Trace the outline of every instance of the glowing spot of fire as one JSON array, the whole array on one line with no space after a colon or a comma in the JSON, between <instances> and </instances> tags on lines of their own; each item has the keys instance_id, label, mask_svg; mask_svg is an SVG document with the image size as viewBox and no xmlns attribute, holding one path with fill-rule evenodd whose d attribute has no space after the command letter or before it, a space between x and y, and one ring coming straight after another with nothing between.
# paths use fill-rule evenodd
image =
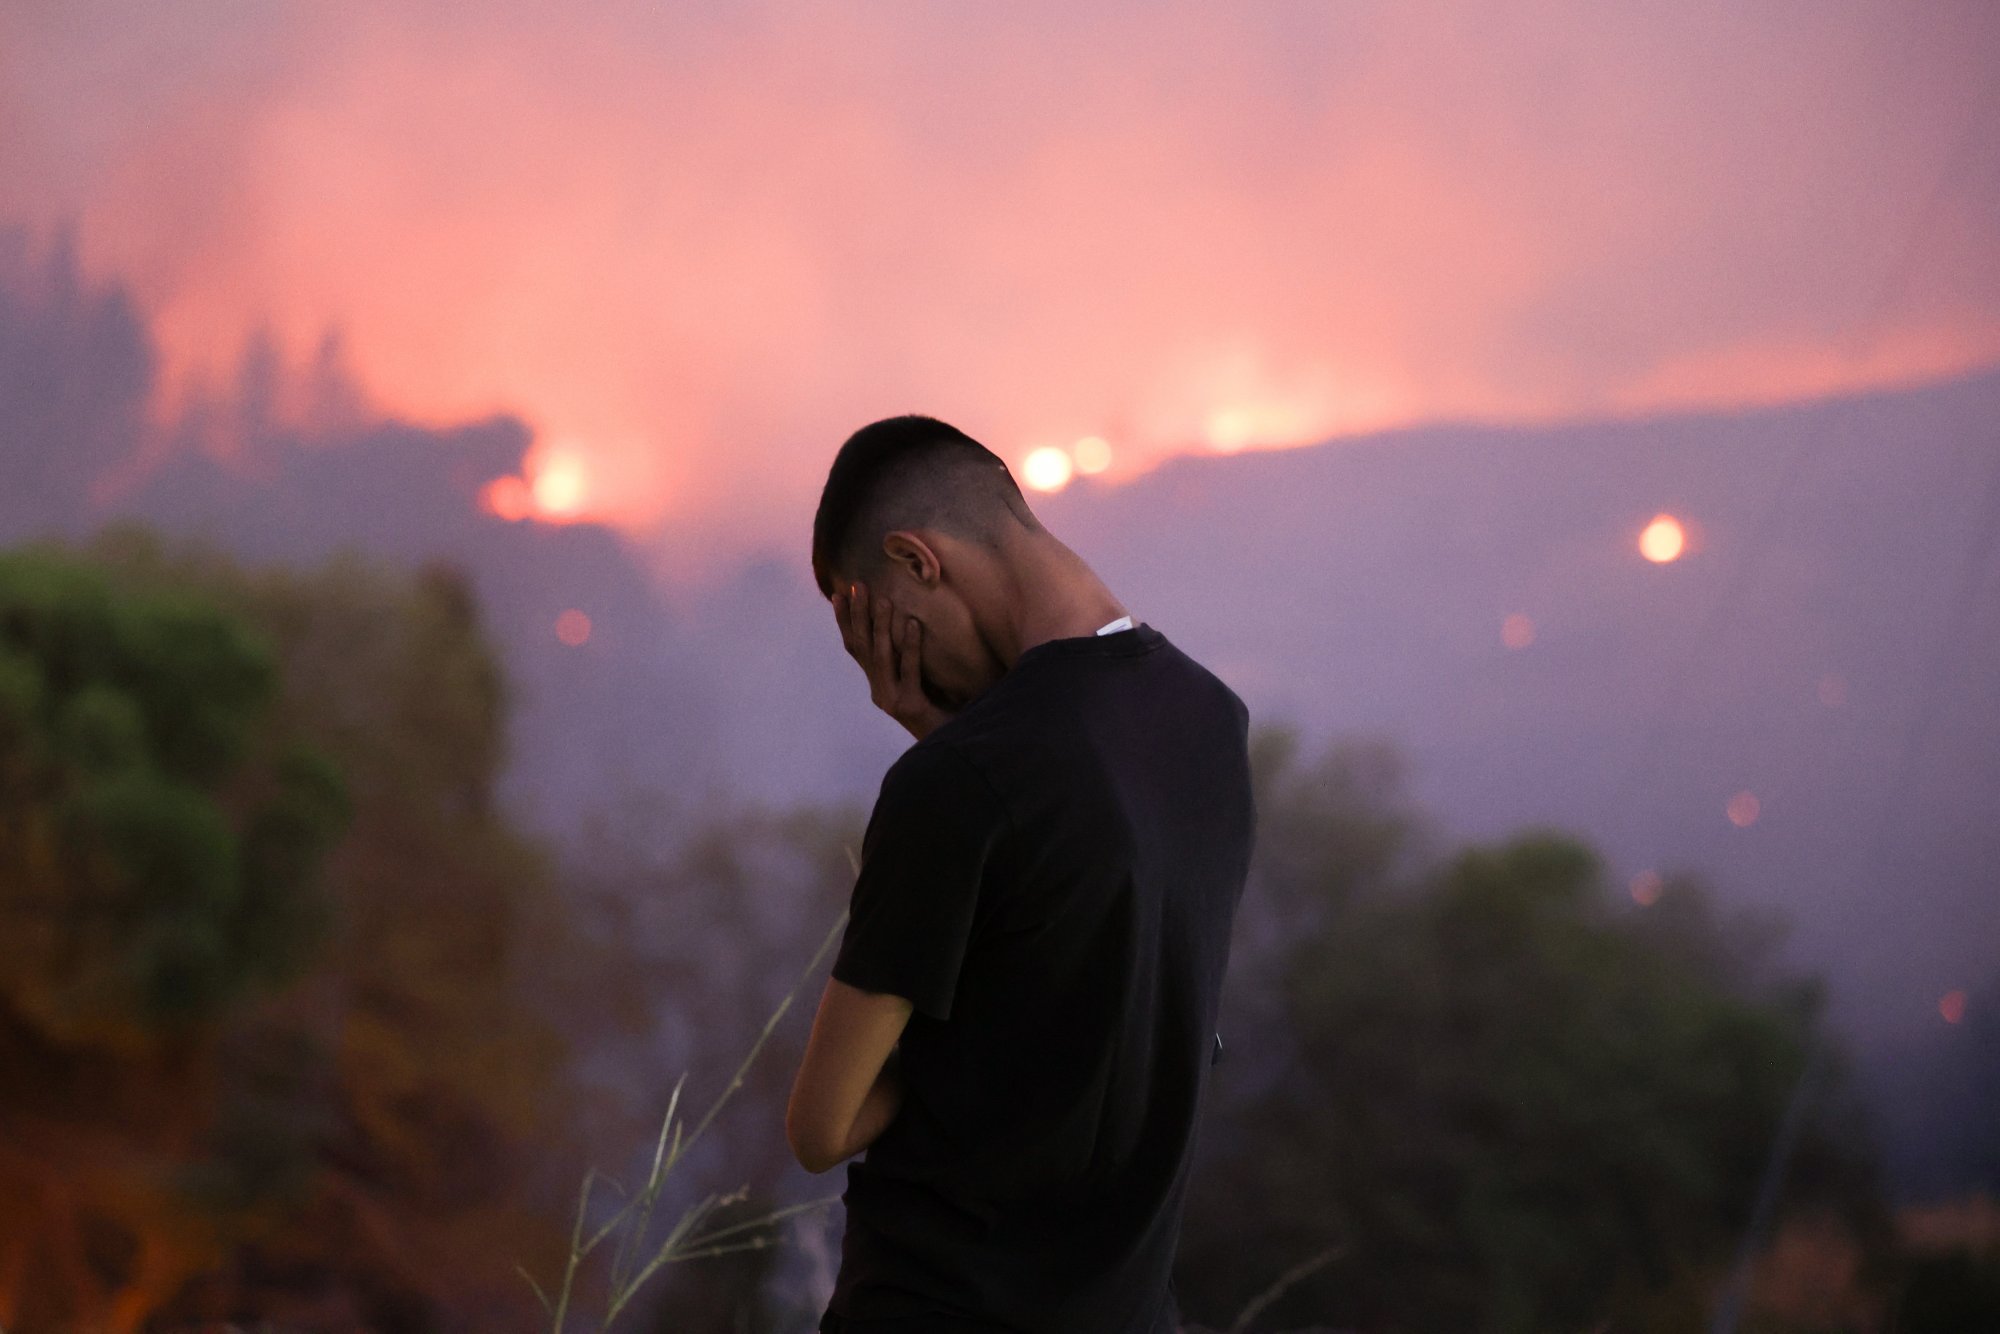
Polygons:
<instances>
[{"instance_id":1,"label":"glowing spot of fire","mask_svg":"<svg viewBox=\"0 0 2000 1334\"><path fill-rule=\"evenodd\" d=\"M532 484L535 503L541 511L553 515L566 515L576 512L584 502L586 487L582 461L573 454L557 453L546 457L536 469Z\"/></svg>"},{"instance_id":2,"label":"glowing spot of fire","mask_svg":"<svg viewBox=\"0 0 2000 1334\"><path fill-rule=\"evenodd\" d=\"M1941 1016L1948 1024L1958 1024L1964 1019L1967 1001L1966 992L1955 989L1944 994L1940 999L1938 1007Z\"/></svg>"},{"instance_id":3,"label":"glowing spot of fire","mask_svg":"<svg viewBox=\"0 0 2000 1334\"><path fill-rule=\"evenodd\" d=\"M1638 543L1640 553L1649 561L1662 564L1674 561L1683 554L1686 544L1686 534L1680 522L1670 514L1660 513L1649 522L1640 535Z\"/></svg>"},{"instance_id":4,"label":"glowing spot of fire","mask_svg":"<svg viewBox=\"0 0 2000 1334\"><path fill-rule=\"evenodd\" d=\"M1760 801L1752 792L1745 790L1734 794L1729 800L1725 809L1730 822L1740 828L1747 828L1758 819L1760 811Z\"/></svg>"},{"instance_id":5,"label":"glowing spot of fire","mask_svg":"<svg viewBox=\"0 0 2000 1334\"><path fill-rule=\"evenodd\" d=\"M1510 614L1503 620L1501 628L1501 637L1503 645L1508 649L1517 650L1525 648L1534 642L1536 630L1535 625L1531 618L1523 614Z\"/></svg>"},{"instance_id":6,"label":"glowing spot of fire","mask_svg":"<svg viewBox=\"0 0 2000 1334\"><path fill-rule=\"evenodd\" d=\"M525 480L517 476L509 475L493 479L479 493L479 502L486 511L507 521L518 521L530 517L534 510L534 498Z\"/></svg>"},{"instance_id":7,"label":"glowing spot of fire","mask_svg":"<svg viewBox=\"0 0 2000 1334\"><path fill-rule=\"evenodd\" d=\"M1640 906L1650 906L1657 901L1663 886L1663 879L1656 871L1644 870L1636 874L1630 882L1629 889L1633 901Z\"/></svg>"},{"instance_id":8,"label":"glowing spot of fire","mask_svg":"<svg viewBox=\"0 0 2000 1334\"><path fill-rule=\"evenodd\" d=\"M1069 455L1059 447L1045 446L1029 452L1023 464L1023 475L1029 486L1037 490L1050 492L1059 490L1071 480L1072 463Z\"/></svg>"},{"instance_id":9,"label":"glowing spot of fire","mask_svg":"<svg viewBox=\"0 0 2000 1334\"><path fill-rule=\"evenodd\" d=\"M1077 471L1087 474L1096 474L1108 468L1112 455L1111 446L1102 437L1088 436L1076 441L1071 450Z\"/></svg>"},{"instance_id":10,"label":"glowing spot of fire","mask_svg":"<svg viewBox=\"0 0 2000 1334\"><path fill-rule=\"evenodd\" d=\"M1251 441L1256 433L1257 426L1254 412L1245 408L1221 409L1210 414L1205 425L1207 437L1213 447L1224 452L1234 452L1240 450Z\"/></svg>"},{"instance_id":11,"label":"glowing spot of fire","mask_svg":"<svg viewBox=\"0 0 2000 1334\"><path fill-rule=\"evenodd\" d=\"M556 620L555 628L558 638L567 645L578 646L586 642L590 637L592 626L589 616L580 610L572 608L563 611Z\"/></svg>"},{"instance_id":12,"label":"glowing spot of fire","mask_svg":"<svg viewBox=\"0 0 2000 1334\"><path fill-rule=\"evenodd\" d=\"M1826 674L1820 680L1817 687L1817 697L1824 706L1831 708L1841 706L1846 702L1847 686L1843 678L1834 674Z\"/></svg>"}]
</instances>

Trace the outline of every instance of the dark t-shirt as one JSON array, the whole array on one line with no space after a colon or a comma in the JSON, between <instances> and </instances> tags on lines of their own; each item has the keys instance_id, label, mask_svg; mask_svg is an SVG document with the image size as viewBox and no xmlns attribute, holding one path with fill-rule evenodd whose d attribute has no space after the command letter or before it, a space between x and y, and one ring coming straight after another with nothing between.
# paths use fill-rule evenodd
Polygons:
<instances>
[{"instance_id":1,"label":"dark t-shirt","mask_svg":"<svg viewBox=\"0 0 2000 1334\"><path fill-rule=\"evenodd\" d=\"M899 1114L847 1171L841 1264L824 1329L1045 1334L1164 1334L1179 1323L1170 1277L1202 1096L1220 1040L1213 1029L1235 913L1254 839L1245 704L1229 687L1144 622L1114 633L1049 640L1026 649L1006 675L900 756L885 775L863 839L862 864L832 975L860 989L905 995L915 1006L898 1051L905 1091Z\"/></svg>"}]
</instances>

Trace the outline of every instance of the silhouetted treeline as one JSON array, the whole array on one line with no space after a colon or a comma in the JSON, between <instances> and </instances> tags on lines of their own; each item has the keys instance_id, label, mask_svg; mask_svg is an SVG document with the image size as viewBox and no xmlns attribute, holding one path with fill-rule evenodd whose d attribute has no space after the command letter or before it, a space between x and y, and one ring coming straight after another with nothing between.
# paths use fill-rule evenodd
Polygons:
<instances>
[{"instance_id":1,"label":"silhouetted treeline","mask_svg":"<svg viewBox=\"0 0 2000 1334\"><path fill-rule=\"evenodd\" d=\"M1270 729L1258 749L1261 832L1255 887L1265 938L1233 962L1231 1002L1247 1070L1225 1083L1204 1131L1207 1150L1183 1248L1180 1284L1190 1310L1220 1324L1290 1262L1329 1250L1332 1257L1273 1303L1260 1329L1324 1323L1343 1329L1416 1331L1698 1328L1747 1224L1757 1181L1813 1037L1825 1042L1818 982L1776 975L1767 962L1778 924L1749 917L1722 920L1698 879L1669 875L1649 907L1613 892L1590 848L1555 831L1528 831L1500 845L1440 850L1402 794L1394 752L1346 745L1304 765L1288 731ZM1829 1212L1870 1257L1844 1297L1848 1317L1874 1304L1893 1242L1864 1123L1850 1097L1818 1100L1782 1196L1787 1213Z\"/></svg>"}]
</instances>

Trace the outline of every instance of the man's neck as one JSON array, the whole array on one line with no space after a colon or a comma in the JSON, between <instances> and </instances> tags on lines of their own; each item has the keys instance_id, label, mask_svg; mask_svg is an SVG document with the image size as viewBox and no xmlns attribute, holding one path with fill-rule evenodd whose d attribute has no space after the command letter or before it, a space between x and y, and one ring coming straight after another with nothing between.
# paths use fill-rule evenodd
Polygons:
<instances>
[{"instance_id":1,"label":"man's neck","mask_svg":"<svg viewBox=\"0 0 2000 1334\"><path fill-rule=\"evenodd\" d=\"M1049 639L1092 636L1102 626L1129 612L1081 558L1051 535L1036 543L1035 552L1022 571L1020 587L1022 609L1018 620L1019 654Z\"/></svg>"}]
</instances>

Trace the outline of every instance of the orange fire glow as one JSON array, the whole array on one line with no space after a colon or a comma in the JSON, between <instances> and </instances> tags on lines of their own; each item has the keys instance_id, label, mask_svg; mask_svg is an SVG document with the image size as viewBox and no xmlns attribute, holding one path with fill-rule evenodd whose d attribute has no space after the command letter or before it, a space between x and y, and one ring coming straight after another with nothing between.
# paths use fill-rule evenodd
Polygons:
<instances>
[{"instance_id":1,"label":"orange fire glow","mask_svg":"<svg viewBox=\"0 0 2000 1334\"><path fill-rule=\"evenodd\" d=\"M1673 515L1662 513L1653 518L1642 531L1638 540L1639 551L1647 560L1657 564L1672 563L1684 553L1686 546L1686 533L1681 523Z\"/></svg>"},{"instance_id":2,"label":"orange fire glow","mask_svg":"<svg viewBox=\"0 0 2000 1334\"><path fill-rule=\"evenodd\" d=\"M1047 492L1059 491L1071 480L1073 467L1069 454L1056 446L1044 446L1032 450L1023 461L1021 467L1021 479L1032 489Z\"/></svg>"},{"instance_id":3,"label":"orange fire glow","mask_svg":"<svg viewBox=\"0 0 2000 1334\"><path fill-rule=\"evenodd\" d=\"M541 513L551 517L568 517L577 515L583 508L587 496L586 473L583 460L577 453L550 451L529 464L534 477L530 484L535 503Z\"/></svg>"},{"instance_id":4,"label":"orange fire glow","mask_svg":"<svg viewBox=\"0 0 2000 1334\"><path fill-rule=\"evenodd\" d=\"M534 494L524 479L511 475L492 479L480 492L479 503L485 511L508 521L518 521L530 517L535 511Z\"/></svg>"}]
</instances>

